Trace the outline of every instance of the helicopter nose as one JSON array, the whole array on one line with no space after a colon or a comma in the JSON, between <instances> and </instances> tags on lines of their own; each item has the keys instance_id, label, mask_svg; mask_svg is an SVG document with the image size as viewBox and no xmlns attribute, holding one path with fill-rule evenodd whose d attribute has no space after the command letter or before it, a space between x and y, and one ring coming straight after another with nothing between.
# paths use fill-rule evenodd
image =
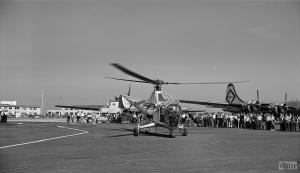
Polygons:
<instances>
[{"instance_id":1,"label":"helicopter nose","mask_svg":"<svg viewBox=\"0 0 300 173\"><path fill-rule=\"evenodd\" d=\"M172 104L167 107L167 108L169 116L169 119L170 127L176 127L179 121L182 111L182 109L180 105L176 104Z\"/></svg>"},{"instance_id":2,"label":"helicopter nose","mask_svg":"<svg viewBox=\"0 0 300 173\"><path fill-rule=\"evenodd\" d=\"M181 114L182 110L180 105L176 104L172 104L167 107L169 113L172 114Z\"/></svg>"}]
</instances>

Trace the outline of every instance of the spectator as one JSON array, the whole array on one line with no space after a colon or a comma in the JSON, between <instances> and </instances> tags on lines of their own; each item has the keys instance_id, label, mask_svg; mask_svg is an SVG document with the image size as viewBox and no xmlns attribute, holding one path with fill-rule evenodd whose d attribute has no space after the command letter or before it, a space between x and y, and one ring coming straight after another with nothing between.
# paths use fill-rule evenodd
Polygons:
<instances>
[{"instance_id":1,"label":"spectator","mask_svg":"<svg viewBox=\"0 0 300 173\"><path fill-rule=\"evenodd\" d=\"M274 130L275 128L275 116L273 115L271 115L271 130Z\"/></svg>"},{"instance_id":2,"label":"spectator","mask_svg":"<svg viewBox=\"0 0 300 173\"><path fill-rule=\"evenodd\" d=\"M67 123L70 123L70 116L67 112L66 114L67 119Z\"/></svg>"},{"instance_id":3,"label":"spectator","mask_svg":"<svg viewBox=\"0 0 300 173\"><path fill-rule=\"evenodd\" d=\"M296 131L297 122L296 121L296 117L295 116L290 114L291 116L291 128L292 130L290 131Z\"/></svg>"},{"instance_id":4,"label":"spectator","mask_svg":"<svg viewBox=\"0 0 300 173\"><path fill-rule=\"evenodd\" d=\"M259 131L262 127L262 114L258 114L257 119L257 128Z\"/></svg>"},{"instance_id":5,"label":"spectator","mask_svg":"<svg viewBox=\"0 0 300 173\"><path fill-rule=\"evenodd\" d=\"M291 117L287 114L285 118L285 123L286 131L290 131L290 125Z\"/></svg>"},{"instance_id":6,"label":"spectator","mask_svg":"<svg viewBox=\"0 0 300 173\"><path fill-rule=\"evenodd\" d=\"M229 128L232 128L233 126L233 118L234 118L232 114L229 114Z\"/></svg>"},{"instance_id":7,"label":"spectator","mask_svg":"<svg viewBox=\"0 0 300 173\"><path fill-rule=\"evenodd\" d=\"M211 118L211 125L212 127L216 127L216 120L215 122L216 118L216 113L213 113L212 117Z\"/></svg>"},{"instance_id":8,"label":"spectator","mask_svg":"<svg viewBox=\"0 0 300 173\"><path fill-rule=\"evenodd\" d=\"M285 131L285 118L284 114L281 113L279 118L280 126L280 131Z\"/></svg>"},{"instance_id":9,"label":"spectator","mask_svg":"<svg viewBox=\"0 0 300 173\"><path fill-rule=\"evenodd\" d=\"M244 125L245 121L244 117L246 116L242 113L240 115L240 122L239 127L241 128L245 128Z\"/></svg>"},{"instance_id":10,"label":"spectator","mask_svg":"<svg viewBox=\"0 0 300 173\"><path fill-rule=\"evenodd\" d=\"M298 127L298 131L300 131L300 116L299 114L297 119Z\"/></svg>"},{"instance_id":11,"label":"spectator","mask_svg":"<svg viewBox=\"0 0 300 173\"><path fill-rule=\"evenodd\" d=\"M83 114L82 110L80 113L79 111L76 117L77 119L77 123L78 123L82 122L80 121L81 117L81 114Z\"/></svg>"},{"instance_id":12,"label":"spectator","mask_svg":"<svg viewBox=\"0 0 300 173\"><path fill-rule=\"evenodd\" d=\"M2 123L4 123L4 111L0 110L1 122Z\"/></svg>"},{"instance_id":13,"label":"spectator","mask_svg":"<svg viewBox=\"0 0 300 173\"><path fill-rule=\"evenodd\" d=\"M71 114L71 123L74 123L74 114Z\"/></svg>"},{"instance_id":14,"label":"spectator","mask_svg":"<svg viewBox=\"0 0 300 173\"><path fill-rule=\"evenodd\" d=\"M266 119L266 128L267 130L271 130L272 128L272 118L270 114L267 114Z\"/></svg>"}]
</instances>

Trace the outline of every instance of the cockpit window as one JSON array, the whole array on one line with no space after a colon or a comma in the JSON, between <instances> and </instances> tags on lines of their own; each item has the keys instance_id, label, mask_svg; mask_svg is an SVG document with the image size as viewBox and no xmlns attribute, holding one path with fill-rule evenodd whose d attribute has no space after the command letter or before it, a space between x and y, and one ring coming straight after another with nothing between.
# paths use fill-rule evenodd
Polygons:
<instances>
[{"instance_id":1,"label":"cockpit window","mask_svg":"<svg viewBox=\"0 0 300 173\"><path fill-rule=\"evenodd\" d=\"M160 92L158 95L158 101L161 102L165 102L165 100L162 94Z\"/></svg>"}]
</instances>

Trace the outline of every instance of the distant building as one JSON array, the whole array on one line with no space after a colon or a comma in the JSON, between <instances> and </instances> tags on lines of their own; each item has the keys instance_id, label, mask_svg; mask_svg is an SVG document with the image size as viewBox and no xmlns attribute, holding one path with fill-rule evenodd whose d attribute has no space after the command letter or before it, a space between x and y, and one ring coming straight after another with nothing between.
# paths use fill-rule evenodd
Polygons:
<instances>
[{"instance_id":1,"label":"distant building","mask_svg":"<svg viewBox=\"0 0 300 173\"><path fill-rule=\"evenodd\" d=\"M100 110L101 114L109 114L107 113L113 114L120 113L121 111L121 109L119 107L119 101L115 99L115 100L112 101L111 99L107 104L107 106L102 107Z\"/></svg>"},{"instance_id":2,"label":"distant building","mask_svg":"<svg viewBox=\"0 0 300 173\"><path fill-rule=\"evenodd\" d=\"M88 110L84 110L69 108L62 108L61 111L61 115L65 116L68 115L72 115L76 116L81 114L82 112L84 116L88 114L92 114L96 113L95 114L99 113L99 111Z\"/></svg>"},{"instance_id":3,"label":"distant building","mask_svg":"<svg viewBox=\"0 0 300 173\"><path fill-rule=\"evenodd\" d=\"M17 101L0 101L0 104L3 105L17 105Z\"/></svg>"},{"instance_id":4,"label":"distant building","mask_svg":"<svg viewBox=\"0 0 300 173\"><path fill-rule=\"evenodd\" d=\"M47 110L46 114L48 115L46 116L54 117L58 117L62 116L62 111L60 110Z\"/></svg>"},{"instance_id":5,"label":"distant building","mask_svg":"<svg viewBox=\"0 0 300 173\"><path fill-rule=\"evenodd\" d=\"M40 106L36 105L18 105L16 101L0 101L0 109L7 113L8 115L12 115L16 117L17 118L19 117L31 115L31 116L40 115L41 110Z\"/></svg>"},{"instance_id":6,"label":"distant building","mask_svg":"<svg viewBox=\"0 0 300 173\"><path fill-rule=\"evenodd\" d=\"M118 98L113 99L115 100L110 100L106 105L102 105L97 112L97 110L87 110L71 108L61 108L61 110L48 110L47 113L49 115L61 115L59 116L73 115L78 116L76 115L81 115L82 112L84 115L91 114L96 114L101 115L112 114L121 113L122 109L119 108L119 103ZM82 107L91 107L93 108L94 106L99 107L99 105L86 105Z\"/></svg>"}]
</instances>

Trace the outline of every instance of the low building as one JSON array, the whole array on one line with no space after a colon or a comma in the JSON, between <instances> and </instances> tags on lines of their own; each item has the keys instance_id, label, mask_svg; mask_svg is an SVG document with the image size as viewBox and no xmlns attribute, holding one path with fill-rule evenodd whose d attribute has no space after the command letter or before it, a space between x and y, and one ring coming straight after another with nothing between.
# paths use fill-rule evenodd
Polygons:
<instances>
[{"instance_id":1,"label":"low building","mask_svg":"<svg viewBox=\"0 0 300 173\"><path fill-rule=\"evenodd\" d=\"M51 111L53 116L53 113L57 114L58 112L60 115L60 116L75 115L73 116L82 115L86 116L88 114L99 114L99 111L87 110L76 109L70 108L63 108L60 110L53 110Z\"/></svg>"},{"instance_id":2,"label":"low building","mask_svg":"<svg viewBox=\"0 0 300 173\"><path fill-rule=\"evenodd\" d=\"M101 114L114 114L119 113L123 110L119 108L119 101L115 99L116 100L110 100L107 104L107 105L102 107L100 110Z\"/></svg>"},{"instance_id":3,"label":"low building","mask_svg":"<svg viewBox=\"0 0 300 173\"><path fill-rule=\"evenodd\" d=\"M55 117L61 117L62 115L62 111L60 110L47 110L46 114L48 115L46 116Z\"/></svg>"},{"instance_id":4,"label":"low building","mask_svg":"<svg viewBox=\"0 0 300 173\"><path fill-rule=\"evenodd\" d=\"M7 113L6 114L14 116L17 118L21 117L32 116L40 115L41 110L40 106L36 105L22 105L14 104L16 105L8 104L0 104L0 109Z\"/></svg>"},{"instance_id":5,"label":"low building","mask_svg":"<svg viewBox=\"0 0 300 173\"><path fill-rule=\"evenodd\" d=\"M48 110L47 113L49 115L59 115L63 116L70 115L76 115L74 116L80 115L95 114L102 115L104 116L108 114L115 114L123 112L121 111L123 110L119 108L119 102L117 96L114 100L110 100L106 105L78 105L66 106L62 106L61 110ZM59 107L61 106L56 106Z\"/></svg>"},{"instance_id":6,"label":"low building","mask_svg":"<svg viewBox=\"0 0 300 173\"><path fill-rule=\"evenodd\" d=\"M17 101L0 101L0 105L17 105Z\"/></svg>"}]
</instances>

